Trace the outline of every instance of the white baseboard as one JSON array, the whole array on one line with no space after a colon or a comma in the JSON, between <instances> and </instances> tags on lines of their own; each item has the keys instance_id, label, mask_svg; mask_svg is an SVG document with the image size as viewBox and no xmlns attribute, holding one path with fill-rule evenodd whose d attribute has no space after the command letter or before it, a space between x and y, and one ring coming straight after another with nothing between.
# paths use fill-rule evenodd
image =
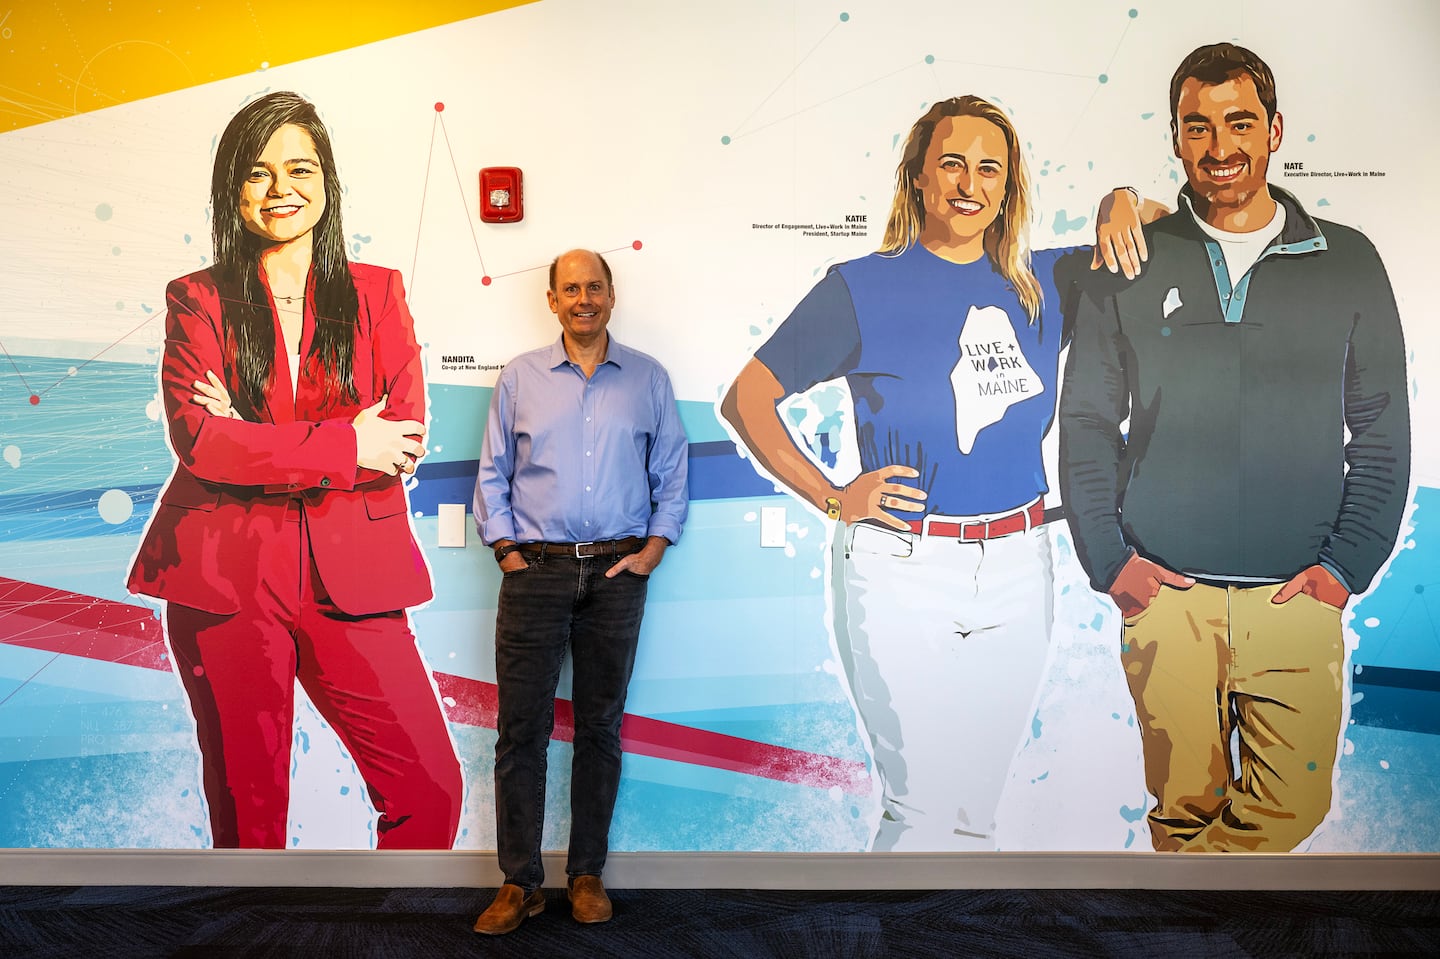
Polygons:
<instances>
[{"instance_id":1,"label":"white baseboard","mask_svg":"<svg viewBox=\"0 0 1440 959\"><path fill-rule=\"evenodd\" d=\"M806 853L611 853L604 878L611 888L870 889L994 889L998 888L1123 889L1440 890L1440 854L1271 854L1039 853L911 854L861 853L810 854ZM0 885L169 885L192 886L497 887L502 880L493 853L461 851L82 850L0 849ZM564 854L545 855L547 887L564 883Z\"/></svg>"}]
</instances>

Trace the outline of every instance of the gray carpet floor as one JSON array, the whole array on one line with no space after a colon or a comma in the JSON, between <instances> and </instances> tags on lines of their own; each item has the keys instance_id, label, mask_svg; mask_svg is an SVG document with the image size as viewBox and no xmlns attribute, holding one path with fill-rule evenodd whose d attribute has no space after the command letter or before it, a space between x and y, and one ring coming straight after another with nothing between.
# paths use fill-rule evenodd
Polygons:
<instances>
[{"instance_id":1,"label":"gray carpet floor","mask_svg":"<svg viewBox=\"0 0 1440 959\"><path fill-rule=\"evenodd\" d=\"M580 926L570 918L563 892L551 891L546 911L503 938L477 937L470 926L492 896L492 890L452 889L97 887L0 887L0 958L99 957L438 957L459 956L544 957L818 957L1143 957L1440 956L1440 892L1208 892L1148 890L1072 890L783 892L724 890L612 890L616 917L606 925Z\"/></svg>"}]
</instances>

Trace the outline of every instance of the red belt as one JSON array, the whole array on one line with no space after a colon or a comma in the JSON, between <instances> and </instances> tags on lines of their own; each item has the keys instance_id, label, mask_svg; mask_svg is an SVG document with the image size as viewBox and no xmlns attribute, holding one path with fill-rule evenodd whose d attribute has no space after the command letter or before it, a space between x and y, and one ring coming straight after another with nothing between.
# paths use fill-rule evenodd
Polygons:
<instances>
[{"instance_id":1,"label":"red belt","mask_svg":"<svg viewBox=\"0 0 1440 959\"><path fill-rule=\"evenodd\" d=\"M953 522L932 520L927 524L923 521L910 521L908 525L913 533L958 539L962 541L977 541L991 539L1034 528L1044 523L1045 510L1042 499L1014 512L986 520Z\"/></svg>"}]
</instances>

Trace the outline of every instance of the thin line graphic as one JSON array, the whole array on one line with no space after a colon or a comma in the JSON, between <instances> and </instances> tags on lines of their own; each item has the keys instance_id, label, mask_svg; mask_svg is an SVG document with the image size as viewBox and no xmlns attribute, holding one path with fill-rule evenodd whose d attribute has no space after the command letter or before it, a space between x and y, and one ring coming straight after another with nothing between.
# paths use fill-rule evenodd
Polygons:
<instances>
[{"instance_id":1,"label":"thin line graphic","mask_svg":"<svg viewBox=\"0 0 1440 959\"><path fill-rule=\"evenodd\" d=\"M35 395L31 389L24 375L16 364L13 357L1 341L0 344L0 352L2 352L12 368L21 381L27 394L31 395Z\"/></svg>"},{"instance_id":2,"label":"thin line graphic","mask_svg":"<svg viewBox=\"0 0 1440 959\"><path fill-rule=\"evenodd\" d=\"M1075 115L1075 122L1062 141L1060 149L1063 151L1069 144L1074 134L1079 127L1100 89L1102 82L1097 78L1095 86L1085 104ZM1134 17L1129 17L1116 44L1101 73L1100 77L1107 76L1134 22Z\"/></svg>"},{"instance_id":3,"label":"thin line graphic","mask_svg":"<svg viewBox=\"0 0 1440 959\"><path fill-rule=\"evenodd\" d=\"M418 255L429 182L431 166L433 162L435 134L440 122L440 115L437 111L432 122L432 131L430 143L427 153L427 161L425 174L422 186L422 194L416 232L415 248L412 260L412 267L409 278L410 292L413 298L417 281Z\"/></svg>"},{"instance_id":4,"label":"thin line graphic","mask_svg":"<svg viewBox=\"0 0 1440 959\"><path fill-rule=\"evenodd\" d=\"M485 270L483 256L480 249L469 207L464 204L465 195L458 168L443 119L443 114L437 113L441 133L444 138L447 151L455 178L458 191L460 195L465 213L466 222L471 234L476 254L480 264L482 275L485 275Z\"/></svg>"},{"instance_id":5,"label":"thin line graphic","mask_svg":"<svg viewBox=\"0 0 1440 959\"><path fill-rule=\"evenodd\" d=\"M925 65L923 61L917 61L890 72L874 78L859 85L798 109L788 115L777 118L742 134L731 135L732 142L758 133L772 126L786 121L869 87L905 72Z\"/></svg>"},{"instance_id":6,"label":"thin line graphic","mask_svg":"<svg viewBox=\"0 0 1440 959\"><path fill-rule=\"evenodd\" d=\"M839 27L842 20L833 25L791 69L745 118L735 128L734 137L745 135L745 127L764 106L796 73L801 67Z\"/></svg>"},{"instance_id":7,"label":"thin line graphic","mask_svg":"<svg viewBox=\"0 0 1440 959\"><path fill-rule=\"evenodd\" d=\"M967 66L1059 77L1065 78L1090 80L1094 79L1093 75L1017 66L1013 64L998 64L976 61L943 59L937 58L935 62L953 66Z\"/></svg>"}]
</instances>

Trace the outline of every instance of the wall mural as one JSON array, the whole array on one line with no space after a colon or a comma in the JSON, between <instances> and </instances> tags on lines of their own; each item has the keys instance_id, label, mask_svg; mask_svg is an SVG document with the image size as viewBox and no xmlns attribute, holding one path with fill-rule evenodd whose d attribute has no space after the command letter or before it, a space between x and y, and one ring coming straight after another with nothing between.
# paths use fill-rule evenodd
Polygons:
<instances>
[{"instance_id":1,"label":"wall mural","mask_svg":"<svg viewBox=\"0 0 1440 959\"><path fill-rule=\"evenodd\" d=\"M110 22L93 13L0 13L10 63L54 72L15 100L1 147L6 302L0 324L0 783L5 847L493 848L495 562L467 518L485 415L501 363L556 336L543 291L549 258L576 245L602 250L615 270L617 336L669 367L691 446L689 523L653 580L624 730L626 760L611 842L615 850L1205 850L1439 852L1440 645L1434 612L1440 450L1423 425L1440 337L1424 320L1426 267L1412 227L1440 213L1419 172L1432 138L1420 123L1360 121L1425 115L1439 13L1416 1L1336 37L1328 2L1297 26L1289 4L1248 2L1220 29L1160 5L1043 3L945 23L920 3L743 2L704 12L654 1L542 0L373 27L341 47L277 48L261 32L238 45L253 58L197 72L206 47L237 42L180 19ZM568 835L568 671L552 743L547 849ZM524 170L524 219L482 223L477 172L498 165ZM132 91L105 66L127 46L168 51ZM252 235L311 236L306 262L257 261ZM1235 43L1263 62L1197 61L1171 81L1192 50ZM604 55L576 62L559 39L576 36ZM1386 76L1326 66L1384 57Z\"/></svg>"}]
</instances>

